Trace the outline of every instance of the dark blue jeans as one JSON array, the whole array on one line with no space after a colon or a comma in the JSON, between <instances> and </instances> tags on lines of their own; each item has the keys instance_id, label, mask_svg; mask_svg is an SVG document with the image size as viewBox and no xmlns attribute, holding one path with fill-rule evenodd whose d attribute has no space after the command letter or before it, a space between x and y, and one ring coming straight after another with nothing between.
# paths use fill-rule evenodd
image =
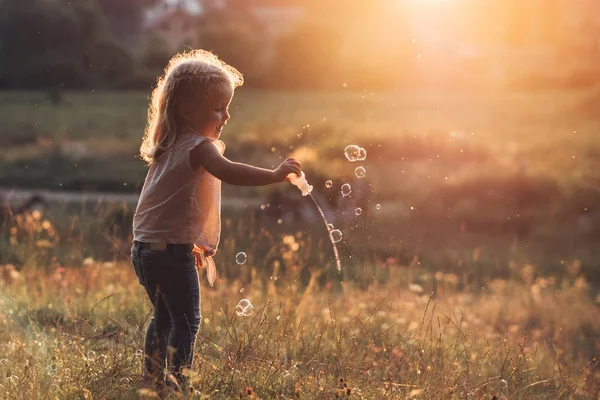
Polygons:
<instances>
[{"instance_id":1,"label":"dark blue jeans","mask_svg":"<svg viewBox=\"0 0 600 400\"><path fill-rule=\"evenodd\" d=\"M135 241L131 250L132 262L140 282L145 289L154 307L154 313L146 331L144 351L143 373L163 381L165 365L180 383L184 381L180 370L185 367L191 369L196 336L201 321L200 306L200 290L197 270L195 264L195 258L191 250L193 245L169 245L166 251L150 250L146 244ZM171 348L167 355L167 346Z\"/></svg>"}]
</instances>

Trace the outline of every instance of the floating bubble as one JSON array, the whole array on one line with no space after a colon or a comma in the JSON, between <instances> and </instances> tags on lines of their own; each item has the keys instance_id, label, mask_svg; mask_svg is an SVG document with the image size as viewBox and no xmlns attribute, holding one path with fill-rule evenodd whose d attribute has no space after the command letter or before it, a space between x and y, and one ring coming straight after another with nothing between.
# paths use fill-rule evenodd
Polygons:
<instances>
[{"instance_id":1,"label":"floating bubble","mask_svg":"<svg viewBox=\"0 0 600 400\"><path fill-rule=\"evenodd\" d=\"M334 229L334 225L330 223L326 225L328 226L327 227L329 231L335 230Z\"/></svg>"},{"instance_id":2,"label":"floating bubble","mask_svg":"<svg viewBox=\"0 0 600 400\"><path fill-rule=\"evenodd\" d=\"M331 188L333 184L331 180L327 180L325 183L326 188Z\"/></svg>"},{"instance_id":3,"label":"floating bubble","mask_svg":"<svg viewBox=\"0 0 600 400\"><path fill-rule=\"evenodd\" d=\"M245 252L238 252L236 256L236 263L240 265L244 264L247 260L247 256Z\"/></svg>"},{"instance_id":4,"label":"floating bubble","mask_svg":"<svg viewBox=\"0 0 600 400\"><path fill-rule=\"evenodd\" d=\"M243 288L241 288L240 291L240 293L243 293L245 289Z\"/></svg>"},{"instance_id":5,"label":"floating bubble","mask_svg":"<svg viewBox=\"0 0 600 400\"><path fill-rule=\"evenodd\" d=\"M360 216L362 213L362 209L360 208L356 208L355 211L355 215Z\"/></svg>"},{"instance_id":6,"label":"floating bubble","mask_svg":"<svg viewBox=\"0 0 600 400\"><path fill-rule=\"evenodd\" d=\"M334 243L336 243L342 240L342 233L340 230L336 229L335 229L330 232L330 234L332 239Z\"/></svg>"},{"instance_id":7,"label":"floating bubble","mask_svg":"<svg viewBox=\"0 0 600 400\"><path fill-rule=\"evenodd\" d=\"M381 205L380 204L376 204L375 208L376 206L376 210L380 210L381 209Z\"/></svg>"},{"instance_id":8,"label":"floating bubble","mask_svg":"<svg viewBox=\"0 0 600 400\"><path fill-rule=\"evenodd\" d=\"M364 178L366 175L366 171L364 167L360 166L355 169L355 174L357 178Z\"/></svg>"},{"instance_id":9,"label":"floating bubble","mask_svg":"<svg viewBox=\"0 0 600 400\"><path fill-rule=\"evenodd\" d=\"M350 145L345 148L344 153L347 159L351 162L362 161L366 159L367 155L367 153L365 149L360 147L361 146L354 145Z\"/></svg>"},{"instance_id":10,"label":"floating bubble","mask_svg":"<svg viewBox=\"0 0 600 400\"><path fill-rule=\"evenodd\" d=\"M360 147L356 145L349 145L345 147L344 152L345 155L348 160L348 161L353 162L357 161L359 157Z\"/></svg>"},{"instance_id":11,"label":"floating bubble","mask_svg":"<svg viewBox=\"0 0 600 400\"><path fill-rule=\"evenodd\" d=\"M344 197L349 196L352 190L351 189L351 185L346 183L341 186L341 192Z\"/></svg>"},{"instance_id":12,"label":"floating bubble","mask_svg":"<svg viewBox=\"0 0 600 400\"><path fill-rule=\"evenodd\" d=\"M358 156L357 161L364 161L366 159L367 155L367 153L365 149L363 148L359 148L359 152Z\"/></svg>"},{"instance_id":13,"label":"floating bubble","mask_svg":"<svg viewBox=\"0 0 600 400\"><path fill-rule=\"evenodd\" d=\"M236 306L236 314L239 316L248 316L252 315L253 311L253 306L250 301L251 300L245 299L241 299Z\"/></svg>"}]
</instances>

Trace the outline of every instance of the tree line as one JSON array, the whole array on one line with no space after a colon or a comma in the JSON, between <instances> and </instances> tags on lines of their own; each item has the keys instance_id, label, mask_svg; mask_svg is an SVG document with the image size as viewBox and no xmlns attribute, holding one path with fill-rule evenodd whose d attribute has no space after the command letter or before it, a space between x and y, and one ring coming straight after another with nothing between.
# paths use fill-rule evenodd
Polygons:
<instances>
[{"instance_id":1,"label":"tree line","mask_svg":"<svg viewBox=\"0 0 600 400\"><path fill-rule=\"evenodd\" d=\"M197 0L204 11L193 18L195 41L199 47L212 50L244 73L248 86L279 89L325 89L347 86L364 89L376 89L423 83L420 79L431 79L420 74L419 46L411 39L410 20L407 13L398 8L392 19L385 19L391 0L351 0L325 2L313 0ZM149 89L172 55L191 44L183 42L175 49L167 46L158 35L143 29L146 10L162 5L160 0L0 0L0 89L77 89L88 88L111 89ZM283 34L274 38L267 33L268 29L251 13L251 7L257 5L270 6L282 4L297 5L306 11L301 19ZM447 74L440 78L448 85L451 76L463 76L477 72L478 65L466 63L443 68ZM507 39L513 43L525 37L523 28L528 20L521 15L519 28ZM589 26L590 35L597 35L598 29ZM473 16L473 21L485 21L489 18ZM554 25L547 24L546 32L553 33ZM380 43L382 36L389 44ZM586 48L579 53L594 51ZM556 0L548 0L551 4L558 4ZM512 3L507 0L502 5Z\"/></svg>"}]
</instances>

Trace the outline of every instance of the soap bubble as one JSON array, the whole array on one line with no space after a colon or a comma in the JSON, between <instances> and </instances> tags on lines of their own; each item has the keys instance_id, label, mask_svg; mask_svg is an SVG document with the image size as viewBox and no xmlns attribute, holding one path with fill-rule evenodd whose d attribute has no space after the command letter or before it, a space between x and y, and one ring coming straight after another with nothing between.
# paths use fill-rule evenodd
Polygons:
<instances>
[{"instance_id":1,"label":"soap bubble","mask_svg":"<svg viewBox=\"0 0 600 400\"><path fill-rule=\"evenodd\" d=\"M360 151L360 147L356 145L349 145L345 147L344 153L349 162L354 162L358 160Z\"/></svg>"},{"instance_id":2,"label":"soap bubble","mask_svg":"<svg viewBox=\"0 0 600 400\"><path fill-rule=\"evenodd\" d=\"M329 231L335 230L334 229L334 225L330 223L326 225L328 226L327 227Z\"/></svg>"},{"instance_id":3,"label":"soap bubble","mask_svg":"<svg viewBox=\"0 0 600 400\"><path fill-rule=\"evenodd\" d=\"M352 190L351 189L351 185L346 183L341 186L341 192L344 197L349 196Z\"/></svg>"},{"instance_id":4,"label":"soap bubble","mask_svg":"<svg viewBox=\"0 0 600 400\"><path fill-rule=\"evenodd\" d=\"M345 147L344 153L347 159L351 162L362 161L366 159L367 154L365 149L360 147L361 146L353 145L349 145Z\"/></svg>"},{"instance_id":5,"label":"soap bubble","mask_svg":"<svg viewBox=\"0 0 600 400\"><path fill-rule=\"evenodd\" d=\"M238 303L236 307L236 314L239 316L248 316L252 315L253 311L253 306L250 301L251 300L245 299L241 299Z\"/></svg>"},{"instance_id":6,"label":"soap bubble","mask_svg":"<svg viewBox=\"0 0 600 400\"><path fill-rule=\"evenodd\" d=\"M355 211L355 215L360 216L362 213L362 209L360 208L356 208Z\"/></svg>"},{"instance_id":7,"label":"soap bubble","mask_svg":"<svg viewBox=\"0 0 600 400\"><path fill-rule=\"evenodd\" d=\"M238 252L236 256L236 263L240 265L244 264L247 260L247 256L245 252Z\"/></svg>"},{"instance_id":8,"label":"soap bubble","mask_svg":"<svg viewBox=\"0 0 600 400\"><path fill-rule=\"evenodd\" d=\"M342 240L342 233L340 230L336 229L335 229L331 231L331 237L334 243L336 243Z\"/></svg>"},{"instance_id":9,"label":"soap bubble","mask_svg":"<svg viewBox=\"0 0 600 400\"><path fill-rule=\"evenodd\" d=\"M364 167L360 166L355 169L355 174L357 178L364 178L366 175L366 171Z\"/></svg>"},{"instance_id":10,"label":"soap bubble","mask_svg":"<svg viewBox=\"0 0 600 400\"><path fill-rule=\"evenodd\" d=\"M331 180L327 180L325 183L326 188L331 188L333 184Z\"/></svg>"},{"instance_id":11,"label":"soap bubble","mask_svg":"<svg viewBox=\"0 0 600 400\"><path fill-rule=\"evenodd\" d=\"M363 148L359 148L359 151L357 161L364 161L366 158L367 157L367 153L365 149Z\"/></svg>"},{"instance_id":12,"label":"soap bubble","mask_svg":"<svg viewBox=\"0 0 600 400\"><path fill-rule=\"evenodd\" d=\"M376 206L375 206L377 210L380 210L381 209L381 205L380 204L376 204Z\"/></svg>"}]
</instances>

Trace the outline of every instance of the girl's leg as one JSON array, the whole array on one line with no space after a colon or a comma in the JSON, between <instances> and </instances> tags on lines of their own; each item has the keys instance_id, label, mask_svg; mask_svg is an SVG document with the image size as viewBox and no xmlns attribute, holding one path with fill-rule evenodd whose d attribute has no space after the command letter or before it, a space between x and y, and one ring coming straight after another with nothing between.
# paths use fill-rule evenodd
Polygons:
<instances>
[{"instance_id":1,"label":"girl's leg","mask_svg":"<svg viewBox=\"0 0 600 400\"><path fill-rule=\"evenodd\" d=\"M180 384L183 384L182 367L191 368L196 336L201 321L200 308L200 288L198 278L198 272L195 266L195 258L191 250L183 254L173 254L169 252L156 252L142 249L132 255L140 279L155 307L154 317L147 329L145 351L149 357L145 358L144 369L155 372L161 366L166 354L168 367ZM173 353L170 357L168 347L172 348ZM153 340L155 332L157 340Z\"/></svg>"},{"instance_id":2,"label":"girl's leg","mask_svg":"<svg viewBox=\"0 0 600 400\"><path fill-rule=\"evenodd\" d=\"M154 305L154 314L147 327L145 339L144 354L144 363L143 365L144 375L151 377L159 381L163 380L164 369L166 365L167 349L168 338L171 327L171 322L168 310L160 292L160 288L158 285L154 294L149 296Z\"/></svg>"},{"instance_id":3,"label":"girl's leg","mask_svg":"<svg viewBox=\"0 0 600 400\"><path fill-rule=\"evenodd\" d=\"M144 287L153 306L154 310L154 314L146 329L144 348L144 359L142 363L142 373L144 380L151 384L155 383L164 384L164 371L166 364L166 357L168 337L171 327L170 315L162 297L159 281L156 278L155 269L162 269L168 266L169 260L163 256L157 257L142 256L143 252L138 243L134 243L131 250L131 259L140 283Z\"/></svg>"},{"instance_id":4,"label":"girl's leg","mask_svg":"<svg viewBox=\"0 0 600 400\"><path fill-rule=\"evenodd\" d=\"M183 384L182 368L192 368L193 355L196 337L201 322L200 307L200 290L197 271L194 258L181 267L181 270L172 279L168 290L163 291L162 296L171 317L171 330L168 339L168 346L172 348L173 353L168 362L170 369L179 383Z\"/></svg>"}]
</instances>

